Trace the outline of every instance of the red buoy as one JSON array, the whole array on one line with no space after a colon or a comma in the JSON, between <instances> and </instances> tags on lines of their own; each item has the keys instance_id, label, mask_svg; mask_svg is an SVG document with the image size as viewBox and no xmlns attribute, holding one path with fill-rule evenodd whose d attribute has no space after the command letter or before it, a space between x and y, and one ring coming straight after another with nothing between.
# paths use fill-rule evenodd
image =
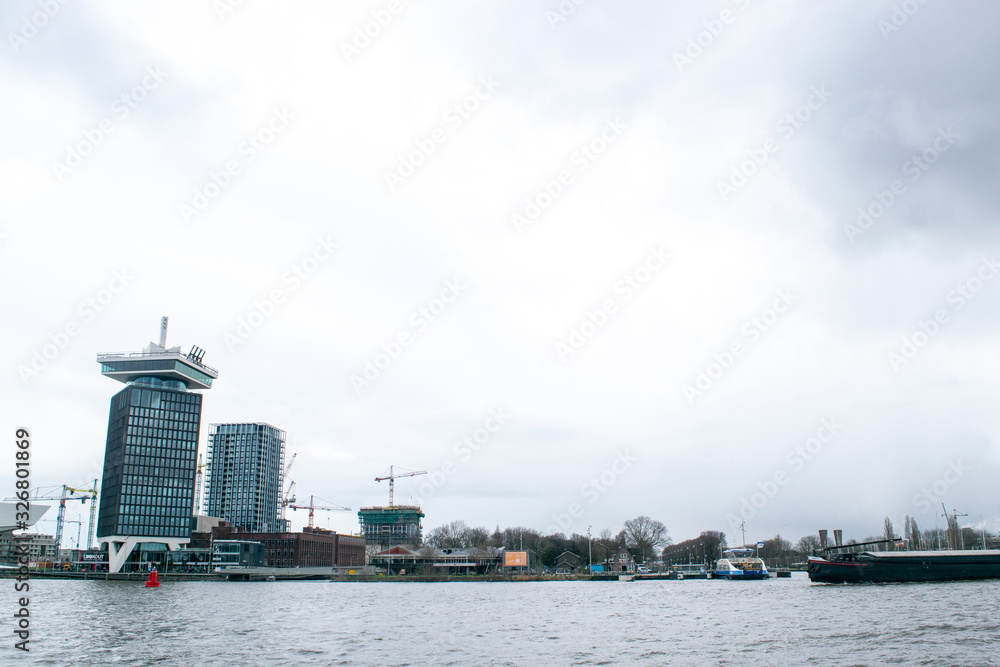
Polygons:
<instances>
[{"instance_id":1,"label":"red buoy","mask_svg":"<svg viewBox=\"0 0 1000 667\"><path fill-rule=\"evenodd\" d=\"M148 580L144 583L146 587L159 587L160 583L158 580L158 575L155 569L150 571Z\"/></svg>"}]
</instances>

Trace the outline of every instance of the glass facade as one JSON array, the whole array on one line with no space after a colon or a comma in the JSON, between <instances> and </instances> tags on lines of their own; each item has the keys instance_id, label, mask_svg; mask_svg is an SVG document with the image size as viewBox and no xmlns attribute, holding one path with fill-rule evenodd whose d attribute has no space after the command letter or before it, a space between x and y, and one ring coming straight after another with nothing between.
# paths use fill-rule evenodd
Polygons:
<instances>
[{"instance_id":1,"label":"glass facade","mask_svg":"<svg viewBox=\"0 0 1000 667\"><path fill-rule=\"evenodd\" d=\"M193 507L202 401L202 395L178 388L180 383L165 382L156 378L143 378L127 386L112 398L98 517L97 537L142 536L166 538L188 538Z\"/></svg>"},{"instance_id":2,"label":"glass facade","mask_svg":"<svg viewBox=\"0 0 1000 667\"><path fill-rule=\"evenodd\" d=\"M227 424L210 424L209 429L205 490L207 515L224 519L242 531L258 533L279 532L278 508L282 492L284 451L286 436L285 432L265 423L231 423Z\"/></svg>"}]
</instances>

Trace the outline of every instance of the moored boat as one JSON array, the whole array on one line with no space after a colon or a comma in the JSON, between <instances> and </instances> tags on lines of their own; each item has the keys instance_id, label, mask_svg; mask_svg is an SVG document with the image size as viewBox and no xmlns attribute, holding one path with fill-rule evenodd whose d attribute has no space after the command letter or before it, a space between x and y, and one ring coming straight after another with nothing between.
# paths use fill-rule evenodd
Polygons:
<instances>
[{"instance_id":1,"label":"moored boat","mask_svg":"<svg viewBox=\"0 0 1000 667\"><path fill-rule=\"evenodd\" d=\"M725 550L722 557L718 560L711 576L717 579L766 579L770 577L763 560L756 556L754 549L746 548L735 548Z\"/></svg>"},{"instance_id":2,"label":"moored boat","mask_svg":"<svg viewBox=\"0 0 1000 667\"><path fill-rule=\"evenodd\" d=\"M991 579L1000 578L1000 550L949 550L945 551L903 551L840 553L826 556L816 555L808 558L808 574L812 582L827 583L853 583L870 582L875 583Z\"/></svg>"}]
</instances>

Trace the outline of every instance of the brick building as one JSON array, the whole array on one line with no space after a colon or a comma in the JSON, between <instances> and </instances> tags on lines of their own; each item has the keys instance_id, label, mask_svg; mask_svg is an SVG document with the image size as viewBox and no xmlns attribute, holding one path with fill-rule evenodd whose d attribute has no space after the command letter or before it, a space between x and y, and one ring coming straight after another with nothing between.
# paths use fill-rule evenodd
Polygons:
<instances>
[{"instance_id":1,"label":"brick building","mask_svg":"<svg viewBox=\"0 0 1000 667\"><path fill-rule=\"evenodd\" d=\"M263 565L269 567L329 567L333 566L360 567L365 565L365 542L364 537L340 534L321 528L303 528L301 533L289 532L264 533L250 532L241 532L231 525L224 524L213 528L211 533L192 533L192 546L207 546L211 540L242 540L260 542L264 550Z\"/></svg>"}]
</instances>

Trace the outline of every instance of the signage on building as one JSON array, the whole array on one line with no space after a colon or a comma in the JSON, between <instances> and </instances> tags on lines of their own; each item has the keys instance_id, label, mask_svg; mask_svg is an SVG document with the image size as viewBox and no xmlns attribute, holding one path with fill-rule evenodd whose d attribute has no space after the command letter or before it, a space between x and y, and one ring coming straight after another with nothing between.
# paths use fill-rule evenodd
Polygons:
<instances>
[{"instance_id":1,"label":"signage on building","mask_svg":"<svg viewBox=\"0 0 1000 667\"><path fill-rule=\"evenodd\" d=\"M100 553L82 553L82 561L101 562L106 560L104 551Z\"/></svg>"},{"instance_id":2,"label":"signage on building","mask_svg":"<svg viewBox=\"0 0 1000 667\"><path fill-rule=\"evenodd\" d=\"M505 552L504 565L507 567L526 567L528 564L527 552L519 551L511 551Z\"/></svg>"}]
</instances>

